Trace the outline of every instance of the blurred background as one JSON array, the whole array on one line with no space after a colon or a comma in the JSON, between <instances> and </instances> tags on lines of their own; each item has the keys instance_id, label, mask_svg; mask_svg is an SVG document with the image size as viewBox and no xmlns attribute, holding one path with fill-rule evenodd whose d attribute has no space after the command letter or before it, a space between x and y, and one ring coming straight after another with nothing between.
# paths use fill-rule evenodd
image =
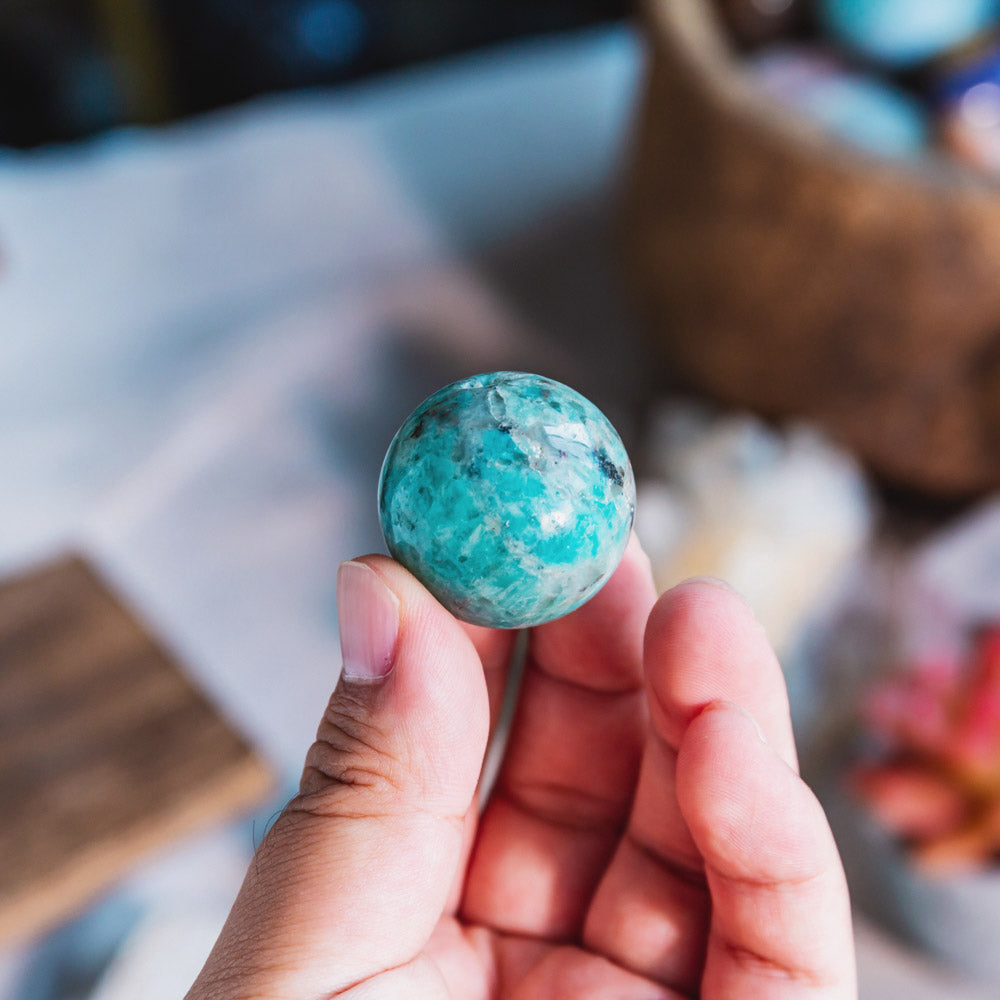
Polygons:
<instances>
[{"instance_id":1,"label":"blurred background","mask_svg":"<svg viewBox=\"0 0 1000 1000\"><path fill-rule=\"evenodd\" d=\"M996 997L1000 965L993 942L1000 904L1000 0L511 0L484 5L454 0L0 0L0 816L0 999L5 1000L156 1000L183 996L212 945L255 846L289 795L339 668L334 577L340 560L381 547L374 493L383 454L398 424L424 396L461 375L502 368L536 371L576 386L611 416L631 451L639 485L637 525L662 589L689 575L722 575L746 594L782 656L806 775L829 810L855 898L862 997L872 1000Z\"/></svg>"},{"instance_id":2,"label":"blurred background","mask_svg":"<svg viewBox=\"0 0 1000 1000\"><path fill-rule=\"evenodd\" d=\"M544 0L535 4L510 0L481 9L459 0L426 3L403 0L263 0L259 2L114 0L35 2L6 0L0 8L2 34L0 142L20 147L83 137L123 123L158 123L245 100L262 93L332 85L512 39L546 34L624 18L629 4L612 0Z\"/></svg>"}]
</instances>

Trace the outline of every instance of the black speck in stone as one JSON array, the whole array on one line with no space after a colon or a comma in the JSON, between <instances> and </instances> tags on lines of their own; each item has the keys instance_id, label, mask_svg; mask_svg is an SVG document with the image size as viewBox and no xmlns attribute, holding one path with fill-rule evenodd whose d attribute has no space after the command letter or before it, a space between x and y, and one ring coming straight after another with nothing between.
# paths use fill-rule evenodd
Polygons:
<instances>
[{"instance_id":1,"label":"black speck in stone","mask_svg":"<svg viewBox=\"0 0 1000 1000\"><path fill-rule=\"evenodd\" d=\"M512 425L508 423L501 423L496 426L498 431L504 434L510 435L512 431Z\"/></svg>"},{"instance_id":2,"label":"black speck in stone","mask_svg":"<svg viewBox=\"0 0 1000 1000\"><path fill-rule=\"evenodd\" d=\"M603 474L617 486L620 487L624 484L624 478L623 471L614 464L603 450L594 453L597 462Z\"/></svg>"}]
</instances>

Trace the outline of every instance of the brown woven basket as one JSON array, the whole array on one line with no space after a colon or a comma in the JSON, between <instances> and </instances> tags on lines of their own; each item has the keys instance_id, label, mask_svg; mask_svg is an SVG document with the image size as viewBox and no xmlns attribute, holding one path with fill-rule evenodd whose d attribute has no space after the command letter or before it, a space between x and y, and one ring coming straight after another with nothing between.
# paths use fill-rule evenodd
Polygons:
<instances>
[{"instance_id":1,"label":"brown woven basket","mask_svg":"<svg viewBox=\"0 0 1000 1000\"><path fill-rule=\"evenodd\" d=\"M965 497L1000 486L1000 185L937 157L911 165L880 161L848 148L771 102L748 83L706 0L647 0L644 22L649 48L649 69L631 165L626 202L628 271L649 329L658 372L728 404L748 407L769 417L804 417L820 423L888 482L942 497Z\"/></svg>"}]
</instances>

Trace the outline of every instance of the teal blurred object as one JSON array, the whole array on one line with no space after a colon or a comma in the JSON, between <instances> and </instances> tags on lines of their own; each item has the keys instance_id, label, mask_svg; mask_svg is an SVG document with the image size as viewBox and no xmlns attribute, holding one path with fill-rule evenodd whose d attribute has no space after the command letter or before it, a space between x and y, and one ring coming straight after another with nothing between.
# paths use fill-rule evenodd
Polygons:
<instances>
[{"instance_id":1,"label":"teal blurred object","mask_svg":"<svg viewBox=\"0 0 1000 1000\"><path fill-rule=\"evenodd\" d=\"M391 443L384 462L379 487L380 518L388 548L454 615L473 624L505 628L529 627L566 615L594 595L613 573L626 547L634 516L635 486L629 459L616 430L592 403L565 385L540 376L514 372L496 372L455 382L430 396L407 418Z\"/></svg>"},{"instance_id":2,"label":"teal blurred object","mask_svg":"<svg viewBox=\"0 0 1000 1000\"><path fill-rule=\"evenodd\" d=\"M820 18L827 30L845 46L870 59L900 68L916 65L961 44L1000 21L1000 0L820 0Z\"/></svg>"},{"instance_id":3,"label":"teal blurred object","mask_svg":"<svg viewBox=\"0 0 1000 1000\"><path fill-rule=\"evenodd\" d=\"M801 47L784 47L767 50L750 60L750 75L776 99L803 112L831 133L860 149L882 157L903 158L919 156L926 150L930 140L930 127L927 113L921 102L906 92L873 76L848 70L834 59L817 50Z\"/></svg>"}]
</instances>

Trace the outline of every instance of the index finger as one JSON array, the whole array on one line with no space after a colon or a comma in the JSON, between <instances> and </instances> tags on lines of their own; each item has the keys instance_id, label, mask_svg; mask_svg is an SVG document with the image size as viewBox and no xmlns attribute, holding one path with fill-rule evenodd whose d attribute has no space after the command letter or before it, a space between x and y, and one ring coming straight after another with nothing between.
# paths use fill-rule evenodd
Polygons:
<instances>
[{"instance_id":1,"label":"index finger","mask_svg":"<svg viewBox=\"0 0 1000 1000\"><path fill-rule=\"evenodd\" d=\"M653 723L659 736L675 751L690 722L712 702L727 701L745 708L761 726L769 743L792 768L797 770L797 757L783 672L762 626L757 622L748 603L733 589L719 580L690 580L663 595L650 616L645 636L645 663Z\"/></svg>"},{"instance_id":2,"label":"index finger","mask_svg":"<svg viewBox=\"0 0 1000 1000\"><path fill-rule=\"evenodd\" d=\"M687 729L678 755L677 784L681 809L703 858L712 901L711 922L701 995L707 1000L739 996L766 997L770 1000L803 1000L807 997L843 1000L857 997L849 896L837 849L821 806L799 776L754 732L753 722L742 709L719 702L706 708Z\"/></svg>"},{"instance_id":3,"label":"index finger","mask_svg":"<svg viewBox=\"0 0 1000 1000\"><path fill-rule=\"evenodd\" d=\"M703 844L696 842L678 798L678 751L693 721L711 702L726 701L742 705L761 719L773 744L790 764L796 758L781 668L749 606L732 589L717 581L688 581L662 596L649 616L644 643L645 687L651 721L627 831L594 899L585 928L585 941L623 966L688 995L696 991L702 974L711 908L707 890Z\"/></svg>"}]
</instances>

